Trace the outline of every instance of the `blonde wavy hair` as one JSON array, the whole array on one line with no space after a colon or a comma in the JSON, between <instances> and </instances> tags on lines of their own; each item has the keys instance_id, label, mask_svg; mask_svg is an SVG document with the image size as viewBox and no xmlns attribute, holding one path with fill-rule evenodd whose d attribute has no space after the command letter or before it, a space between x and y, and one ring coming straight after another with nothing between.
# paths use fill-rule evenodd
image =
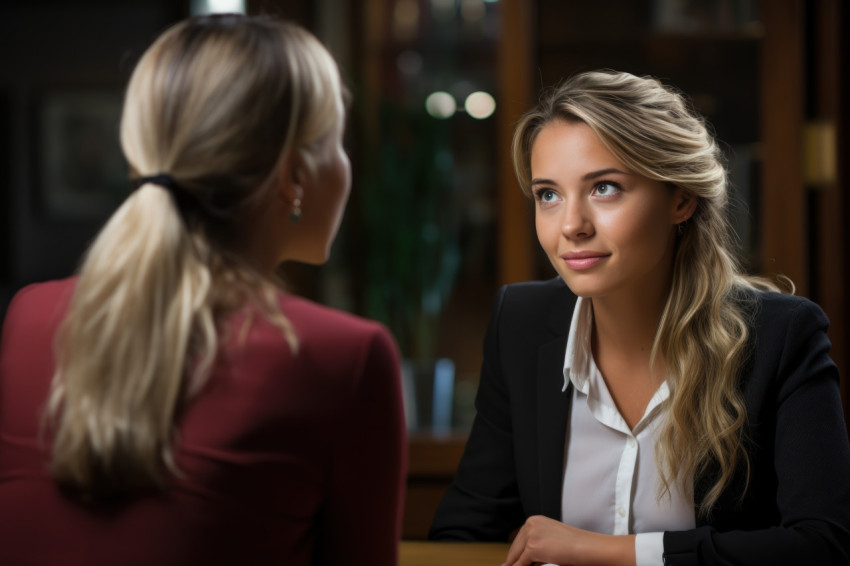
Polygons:
<instances>
[{"instance_id":1,"label":"blonde wavy hair","mask_svg":"<svg viewBox=\"0 0 850 566\"><path fill-rule=\"evenodd\" d=\"M270 189L281 162L291 151L299 151L310 166L314 152L341 118L338 108L342 87L337 65L317 38L298 26L270 19L228 15L199 17L179 23L162 34L139 60L128 85L121 123L121 144L134 178L166 173L180 186L174 194L161 185L148 182L133 192L107 222L85 256L68 312L56 338L57 363L45 415L53 436L51 472L62 486L91 497L121 494L139 488L162 486L176 469L172 453L175 424L181 404L204 384L221 338L216 325L222 316L251 302L279 328L295 351L297 339L277 300L279 286L247 265L233 248Z\"/></svg>"},{"instance_id":2,"label":"blonde wavy hair","mask_svg":"<svg viewBox=\"0 0 850 566\"><path fill-rule=\"evenodd\" d=\"M659 498L666 495L679 477L681 493L694 496L692 480L708 487L698 504L700 514L706 517L741 465L748 479L749 465L744 438L746 411L739 383L739 372L747 357L748 321L752 313L752 289L780 290L774 282L743 274L734 252L737 243L727 217L729 203L726 172L719 147L700 116L680 93L652 78L611 71L596 71L577 75L543 94L538 105L523 116L516 127L512 147L515 170L523 191L530 197L530 159L532 147L540 131L553 120L579 121L588 125L607 149L628 168L641 176L679 188L697 198L695 214L683 225L674 260L672 284L654 339L652 359L664 356L671 388L668 417L661 430L656 458L662 482Z\"/></svg>"}]
</instances>

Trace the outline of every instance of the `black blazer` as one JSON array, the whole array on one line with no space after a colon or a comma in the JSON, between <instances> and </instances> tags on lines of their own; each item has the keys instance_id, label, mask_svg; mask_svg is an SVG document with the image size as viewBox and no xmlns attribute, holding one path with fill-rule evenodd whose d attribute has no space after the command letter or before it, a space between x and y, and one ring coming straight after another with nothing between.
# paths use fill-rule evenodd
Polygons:
<instances>
[{"instance_id":1,"label":"black blazer","mask_svg":"<svg viewBox=\"0 0 850 566\"><path fill-rule=\"evenodd\" d=\"M696 516L696 529L664 534L665 565L716 565L850 564L850 450L841 406L838 370L829 357L828 321L820 307L803 298L773 293L753 293L750 357L741 374L748 418L746 434L751 473L747 494L740 498L746 472L742 470L723 493L708 521ZM532 514L560 519L565 436L572 390L562 392L564 359L569 326L576 298L560 279L504 286L498 293L484 344L484 358L476 404L477 414L455 480L443 499L433 521L430 537L437 540L504 541ZM706 481L695 481L695 498L699 502L705 494Z\"/></svg>"}]
</instances>

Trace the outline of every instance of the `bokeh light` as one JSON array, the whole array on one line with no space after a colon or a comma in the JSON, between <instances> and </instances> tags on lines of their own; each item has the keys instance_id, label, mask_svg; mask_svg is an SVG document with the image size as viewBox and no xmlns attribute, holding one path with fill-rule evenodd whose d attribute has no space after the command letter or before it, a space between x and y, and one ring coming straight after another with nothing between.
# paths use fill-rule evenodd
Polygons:
<instances>
[{"instance_id":1,"label":"bokeh light","mask_svg":"<svg viewBox=\"0 0 850 566\"><path fill-rule=\"evenodd\" d=\"M485 119L491 116L494 112L496 107L496 103L493 96L486 92L479 91L471 93L466 99L464 106L467 113L474 118L479 119Z\"/></svg>"},{"instance_id":2,"label":"bokeh light","mask_svg":"<svg viewBox=\"0 0 850 566\"><path fill-rule=\"evenodd\" d=\"M455 99L449 93L442 91L437 91L432 93L426 98L425 105L428 114L435 118L446 119L450 117L455 113L457 106Z\"/></svg>"}]
</instances>

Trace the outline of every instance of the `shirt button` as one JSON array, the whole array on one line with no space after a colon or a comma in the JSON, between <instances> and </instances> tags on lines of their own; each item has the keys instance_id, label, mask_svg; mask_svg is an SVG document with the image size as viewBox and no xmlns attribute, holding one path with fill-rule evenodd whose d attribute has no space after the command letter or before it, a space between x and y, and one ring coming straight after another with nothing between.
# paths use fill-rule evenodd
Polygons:
<instances>
[{"instance_id":1,"label":"shirt button","mask_svg":"<svg viewBox=\"0 0 850 566\"><path fill-rule=\"evenodd\" d=\"M626 513L625 509L622 507L620 507L617 511L620 517L625 517Z\"/></svg>"},{"instance_id":2,"label":"shirt button","mask_svg":"<svg viewBox=\"0 0 850 566\"><path fill-rule=\"evenodd\" d=\"M629 437L628 440L628 444L630 447L634 447L636 443L635 438L633 437Z\"/></svg>"}]
</instances>

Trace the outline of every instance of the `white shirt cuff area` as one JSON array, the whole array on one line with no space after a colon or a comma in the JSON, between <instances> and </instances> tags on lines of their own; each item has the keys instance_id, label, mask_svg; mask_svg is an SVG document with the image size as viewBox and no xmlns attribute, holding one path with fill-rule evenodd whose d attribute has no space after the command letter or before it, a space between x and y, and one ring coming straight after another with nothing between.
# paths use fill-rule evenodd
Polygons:
<instances>
[{"instance_id":1,"label":"white shirt cuff area","mask_svg":"<svg viewBox=\"0 0 850 566\"><path fill-rule=\"evenodd\" d=\"M635 536L635 546L636 566L663 566L663 532L654 532L652 533L640 533Z\"/></svg>"}]
</instances>

